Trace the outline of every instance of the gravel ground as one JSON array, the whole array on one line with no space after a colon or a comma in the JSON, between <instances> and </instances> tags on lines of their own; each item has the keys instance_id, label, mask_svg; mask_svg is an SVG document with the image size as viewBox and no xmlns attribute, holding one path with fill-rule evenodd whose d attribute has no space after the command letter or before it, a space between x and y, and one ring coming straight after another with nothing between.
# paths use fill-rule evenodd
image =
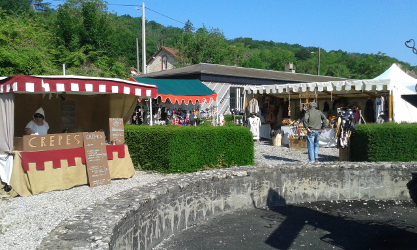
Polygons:
<instances>
[{"instance_id":1,"label":"gravel ground","mask_svg":"<svg viewBox=\"0 0 417 250\"><path fill-rule=\"evenodd\" d=\"M2 198L0 201L0 245L2 249L7 249L11 250L16 249L35 249L41 242L43 238L49 234L60 222L60 221L73 216L80 210L103 200L124 190L158 181L163 179L176 177L178 175L164 175L137 171L135 175L131 179L114 180L108 185L91 188L87 185L75 187L67 190L44 193L27 197ZM287 163L299 163L308 164L308 157L306 149L290 149L287 147L275 147L271 145L271 141L261 141L255 142L255 159L256 165L273 165ZM319 157L320 162L336 161L338 157L338 150L334 148L320 148Z\"/></svg>"}]
</instances>

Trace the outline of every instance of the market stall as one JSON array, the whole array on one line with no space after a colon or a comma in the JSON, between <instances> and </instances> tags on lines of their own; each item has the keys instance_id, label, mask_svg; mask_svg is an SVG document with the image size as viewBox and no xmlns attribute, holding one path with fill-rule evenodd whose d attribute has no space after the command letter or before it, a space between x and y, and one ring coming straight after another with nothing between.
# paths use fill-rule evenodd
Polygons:
<instances>
[{"instance_id":1,"label":"market stall","mask_svg":"<svg viewBox=\"0 0 417 250\"><path fill-rule=\"evenodd\" d=\"M318 108L328 117L334 119L341 116L342 108L347 112L354 112L357 117L355 122L375 122L379 123L392 121L397 123L404 122L417 122L417 108L412 105L400 96L414 93L405 86L417 83L417 79L412 78L400 69L396 69L397 65L393 65L388 71L375 79L320 82L248 86L244 88L249 99L256 99L259 103L259 107L264 109L259 115L275 115L275 121L274 127L286 130L287 136L284 135L282 144L287 144L288 137L291 136L291 128L284 128L290 124L283 124L284 119L292 119L300 124L308 102L314 101L318 104ZM326 145L330 146L335 144L330 140L326 140ZM328 139L331 139L333 131L329 130Z\"/></svg>"},{"instance_id":2,"label":"market stall","mask_svg":"<svg viewBox=\"0 0 417 250\"><path fill-rule=\"evenodd\" d=\"M42 192L64 189L88 183L85 160L83 160L84 145L77 145L63 149L56 146L60 144L73 144L70 139L65 141L66 136L87 132L104 131L107 153L108 166L111 178L128 178L134 175L134 170L128 150L127 145L110 145L110 131L109 118L120 118L122 124L129 120L137 102L137 98L156 98L157 86L111 78L106 78L75 76L34 76L18 75L10 77L0 79L0 114L3 118L0 123L0 175L3 185L9 185L12 189L9 194L25 196ZM45 119L49 125L48 136L31 135L34 139L40 139L43 144L51 146L48 150L35 151L24 151L25 139L30 135L24 135L26 124L33 119L34 112L41 106L45 112ZM34 145L32 140L30 145Z\"/></svg>"},{"instance_id":3,"label":"market stall","mask_svg":"<svg viewBox=\"0 0 417 250\"><path fill-rule=\"evenodd\" d=\"M146 124L150 115L147 113L152 113L153 123L162 125L168 122L175 124L188 124L193 123L196 117L204 114L217 116L213 102L217 102L217 94L198 80L163 79L144 78L132 77L130 80L157 86L158 90L157 97L150 106L149 103L139 102L138 107L135 111L136 118L139 124L144 123ZM150 110L152 105L152 111Z\"/></svg>"}]
</instances>

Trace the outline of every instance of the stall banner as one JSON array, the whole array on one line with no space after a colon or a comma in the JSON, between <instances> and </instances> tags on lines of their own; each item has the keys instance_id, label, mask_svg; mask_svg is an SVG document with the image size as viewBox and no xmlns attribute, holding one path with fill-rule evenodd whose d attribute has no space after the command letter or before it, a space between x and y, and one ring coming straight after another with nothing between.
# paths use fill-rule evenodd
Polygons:
<instances>
[{"instance_id":1,"label":"stall banner","mask_svg":"<svg viewBox=\"0 0 417 250\"><path fill-rule=\"evenodd\" d=\"M316 98L317 98L318 95L316 94L299 94L299 98L303 99Z\"/></svg>"},{"instance_id":2,"label":"stall banner","mask_svg":"<svg viewBox=\"0 0 417 250\"><path fill-rule=\"evenodd\" d=\"M108 163L106 147L105 138L104 132L94 132L92 133L83 133L86 164L88 179L91 188L92 187L109 184L111 183L109 168Z\"/></svg>"},{"instance_id":3,"label":"stall banner","mask_svg":"<svg viewBox=\"0 0 417 250\"><path fill-rule=\"evenodd\" d=\"M23 135L23 152L31 152L44 151L55 150L76 148L83 147L83 133L66 133L62 134L57 134L35 135Z\"/></svg>"},{"instance_id":4,"label":"stall banner","mask_svg":"<svg viewBox=\"0 0 417 250\"><path fill-rule=\"evenodd\" d=\"M110 142L111 140L112 144L120 145L124 144L124 126L123 119L121 118L109 118L110 138Z\"/></svg>"}]
</instances>

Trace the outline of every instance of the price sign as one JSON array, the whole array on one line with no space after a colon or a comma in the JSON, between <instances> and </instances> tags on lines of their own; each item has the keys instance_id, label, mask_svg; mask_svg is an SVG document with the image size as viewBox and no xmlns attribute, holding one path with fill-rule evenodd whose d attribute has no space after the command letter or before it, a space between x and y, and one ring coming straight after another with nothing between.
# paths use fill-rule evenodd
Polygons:
<instances>
[{"instance_id":1,"label":"price sign","mask_svg":"<svg viewBox=\"0 0 417 250\"><path fill-rule=\"evenodd\" d=\"M109 184L111 183L110 174L109 170L104 132L95 132L93 133L83 133L84 139L84 145L87 171L90 187Z\"/></svg>"},{"instance_id":2,"label":"price sign","mask_svg":"<svg viewBox=\"0 0 417 250\"><path fill-rule=\"evenodd\" d=\"M75 102L71 101L66 101L61 103L61 129L69 129L74 128L75 124Z\"/></svg>"},{"instance_id":3,"label":"price sign","mask_svg":"<svg viewBox=\"0 0 417 250\"><path fill-rule=\"evenodd\" d=\"M117 145L122 144L124 144L124 128L123 119L121 118L109 118L110 139L110 141Z\"/></svg>"}]
</instances>

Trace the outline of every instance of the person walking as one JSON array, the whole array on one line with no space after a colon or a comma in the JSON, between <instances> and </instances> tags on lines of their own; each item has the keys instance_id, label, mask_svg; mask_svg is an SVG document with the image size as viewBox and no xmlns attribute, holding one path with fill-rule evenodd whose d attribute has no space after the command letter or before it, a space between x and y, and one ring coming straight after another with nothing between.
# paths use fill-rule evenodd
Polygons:
<instances>
[{"instance_id":1,"label":"person walking","mask_svg":"<svg viewBox=\"0 0 417 250\"><path fill-rule=\"evenodd\" d=\"M304 118L303 124L307 131L307 144L309 159L310 162L318 162L318 158L319 144L320 135L327 124L327 119L321 111L316 109L318 105L314 102L309 102L309 108L306 112Z\"/></svg>"}]
</instances>

